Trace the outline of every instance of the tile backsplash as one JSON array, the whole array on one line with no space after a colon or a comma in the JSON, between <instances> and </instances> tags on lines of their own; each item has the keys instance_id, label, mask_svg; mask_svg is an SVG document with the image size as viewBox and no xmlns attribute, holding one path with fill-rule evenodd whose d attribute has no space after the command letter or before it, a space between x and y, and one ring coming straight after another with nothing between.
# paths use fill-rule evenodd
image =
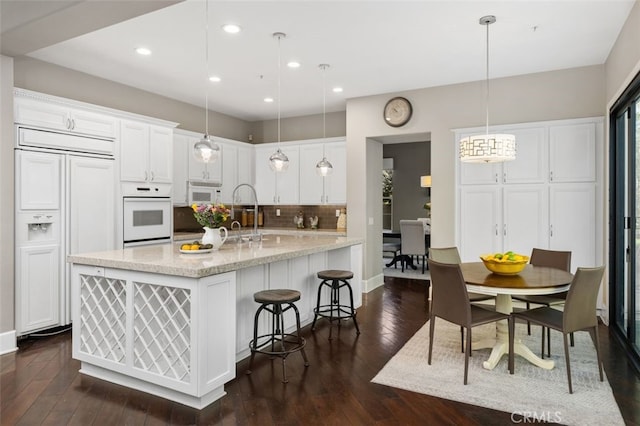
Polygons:
<instances>
[{"instance_id":1,"label":"tile backsplash","mask_svg":"<svg viewBox=\"0 0 640 426\"><path fill-rule=\"evenodd\" d=\"M304 223L305 229L310 228L309 217L318 216L318 229L335 230L337 222L336 211L347 207L341 203L340 205L297 206L293 205L263 206L258 208L263 211L263 227L276 228L295 229L294 217L301 210L304 214ZM192 209L187 206L182 207L174 207L174 232L199 232L202 228L194 218ZM235 211L236 219L240 220L243 207L253 209L253 205L249 206L236 206ZM280 209L280 216L276 216L276 209ZM231 222L229 221L223 225L229 227Z\"/></svg>"}]
</instances>

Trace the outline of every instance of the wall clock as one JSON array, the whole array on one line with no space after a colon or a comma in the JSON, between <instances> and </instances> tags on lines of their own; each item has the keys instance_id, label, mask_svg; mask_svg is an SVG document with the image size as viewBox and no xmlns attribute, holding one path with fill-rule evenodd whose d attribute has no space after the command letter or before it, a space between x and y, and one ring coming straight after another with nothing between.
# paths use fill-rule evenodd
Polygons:
<instances>
[{"instance_id":1,"label":"wall clock","mask_svg":"<svg viewBox=\"0 0 640 426\"><path fill-rule=\"evenodd\" d=\"M410 119L412 115L412 105L405 97L394 97L387 102L383 111L383 118L387 124L393 127L399 127L405 125Z\"/></svg>"}]
</instances>

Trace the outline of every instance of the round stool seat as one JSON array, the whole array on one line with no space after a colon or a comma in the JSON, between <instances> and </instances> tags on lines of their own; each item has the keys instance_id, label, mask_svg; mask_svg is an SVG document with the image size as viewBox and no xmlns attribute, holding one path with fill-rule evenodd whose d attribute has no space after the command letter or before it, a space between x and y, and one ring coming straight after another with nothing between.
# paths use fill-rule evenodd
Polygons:
<instances>
[{"instance_id":1,"label":"round stool seat","mask_svg":"<svg viewBox=\"0 0 640 426\"><path fill-rule=\"evenodd\" d=\"M254 298L255 302L263 304L269 304L292 303L296 301L300 300L301 294L298 290L282 289L273 289L271 290L266 290L260 291L254 294Z\"/></svg>"},{"instance_id":2,"label":"round stool seat","mask_svg":"<svg viewBox=\"0 0 640 426\"><path fill-rule=\"evenodd\" d=\"M320 271L317 275L319 279L328 280L345 280L353 278L354 275L353 272L344 270L326 270Z\"/></svg>"}]
</instances>

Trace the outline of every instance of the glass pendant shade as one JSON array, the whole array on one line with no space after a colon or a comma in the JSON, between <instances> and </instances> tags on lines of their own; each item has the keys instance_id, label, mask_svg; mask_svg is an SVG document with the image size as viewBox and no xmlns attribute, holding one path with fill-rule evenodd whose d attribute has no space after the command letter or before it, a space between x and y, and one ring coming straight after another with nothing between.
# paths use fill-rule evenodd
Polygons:
<instances>
[{"instance_id":1,"label":"glass pendant shade","mask_svg":"<svg viewBox=\"0 0 640 426\"><path fill-rule=\"evenodd\" d=\"M287 156L278 148L276 152L269 157L269 161L270 167L273 171L278 172L287 171L289 164L289 160Z\"/></svg>"},{"instance_id":2,"label":"glass pendant shade","mask_svg":"<svg viewBox=\"0 0 640 426\"><path fill-rule=\"evenodd\" d=\"M323 159L316 164L316 173L321 176L327 176L333 173L333 167L331 163L324 157L323 158Z\"/></svg>"},{"instance_id":3,"label":"glass pendant shade","mask_svg":"<svg viewBox=\"0 0 640 426\"><path fill-rule=\"evenodd\" d=\"M207 163L212 163L216 161L219 157L220 151L220 147L215 143L211 140L210 136L205 134L202 139L201 139L194 145L193 154L195 158L198 162Z\"/></svg>"},{"instance_id":4,"label":"glass pendant shade","mask_svg":"<svg viewBox=\"0 0 640 426\"><path fill-rule=\"evenodd\" d=\"M460 140L459 150L460 154L460 159L462 162L475 163L483 163L502 162L515 160L516 156L516 145L515 136L510 134L491 134L487 135L476 135L467 137Z\"/></svg>"}]
</instances>

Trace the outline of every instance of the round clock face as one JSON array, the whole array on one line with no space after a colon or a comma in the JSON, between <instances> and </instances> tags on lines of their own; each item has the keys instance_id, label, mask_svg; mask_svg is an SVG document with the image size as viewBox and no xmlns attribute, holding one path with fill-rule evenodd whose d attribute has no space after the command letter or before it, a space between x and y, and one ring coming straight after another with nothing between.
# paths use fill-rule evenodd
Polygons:
<instances>
[{"instance_id":1,"label":"round clock face","mask_svg":"<svg viewBox=\"0 0 640 426\"><path fill-rule=\"evenodd\" d=\"M410 120L412 113L412 107L410 102L406 98L400 97L396 97L389 100L385 106L383 113L385 122L389 125L395 127L399 127L404 125Z\"/></svg>"}]
</instances>

